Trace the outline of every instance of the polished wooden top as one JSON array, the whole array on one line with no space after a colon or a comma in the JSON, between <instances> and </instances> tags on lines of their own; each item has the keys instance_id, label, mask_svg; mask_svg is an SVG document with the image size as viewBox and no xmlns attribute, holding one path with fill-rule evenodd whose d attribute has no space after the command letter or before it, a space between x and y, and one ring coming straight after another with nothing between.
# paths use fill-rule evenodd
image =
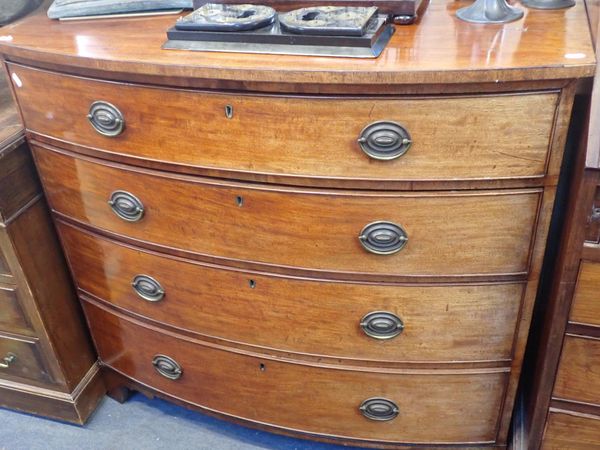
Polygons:
<instances>
[{"instance_id":1,"label":"polished wooden top","mask_svg":"<svg viewBox=\"0 0 600 450\"><path fill-rule=\"evenodd\" d=\"M595 70L595 57L584 5L580 0L574 8L557 11L527 10L524 19L505 25L481 25L465 23L455 18L455 10L472 2L463 0L433 0L418 25L398 26L392 41L378 59L359 60L347 58L285 56L178 51L160 49L166 38L165 31L176 21L174 16L153 18L115 19L94 21L60 22L48 19L43 10L18 23L3 28L0 33L0 51L9 59L78 73L109 74L136 74L137 79L148 77L225 80L276 83L356 84L362 85L439 83L492 82L573 78L592 76Z\"/></svg>"}]
</instances>

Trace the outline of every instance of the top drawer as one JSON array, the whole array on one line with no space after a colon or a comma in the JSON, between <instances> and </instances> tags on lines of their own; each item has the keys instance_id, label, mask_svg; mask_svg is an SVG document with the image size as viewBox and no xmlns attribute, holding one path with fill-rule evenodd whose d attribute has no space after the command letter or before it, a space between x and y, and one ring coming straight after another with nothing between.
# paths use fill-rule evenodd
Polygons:
<instances>
[{"instance_id":1,"label":"top drawer","mask_svg":"<svg viewBox=\"0 0 600 450\"><path fill-rule=\"evenodd\" d=\"M118 154L186 166L188 170L200 168L287 176L355 180L461 180L538 177L545 175L558 94L554 92L468 97L387 98L295 97L223 94L149 87L72 77L9 64L27 128L40 134ZM403 139L411 140L410 149L403 155L391 160L382 160L406 149ZM380 121L399 123L401 128L389 125Z\"/></svg>"}]
</instances>

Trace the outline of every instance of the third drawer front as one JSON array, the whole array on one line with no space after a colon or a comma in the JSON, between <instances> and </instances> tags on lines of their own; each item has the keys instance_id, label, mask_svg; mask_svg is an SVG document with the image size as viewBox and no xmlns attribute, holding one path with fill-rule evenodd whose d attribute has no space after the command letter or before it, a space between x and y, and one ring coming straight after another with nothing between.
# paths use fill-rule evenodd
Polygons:
<instances>
[{"instance_id":1,"label":"third drawer front","mask_svg":"<svg viewBox=\"0 0 600 450\"><path fill-rule=\"evenodd\" d=\"M276 187L232 183L171 175L159 172L112 165L85 158L77 158L51 150L34 147L39 170L52 208L62 214L105 230L168 247L217 258L321 271L386 275L424 275L437 276L514 274L523 275L528 271L530 245L538 213L541 190L391 193L301 190Z\"/></svg>"},{"instance_id":2,"label":"third drawer front","mask_svg":"<svg viewBox=\"0 0 600 450\"><path fill-rule=\"evenodd\" d=\"M206 335L262 347L307 354L384 361L435 362L454 362L510 359L513 340L524 284L431 286L359 284L300 279L255 274L200 264L150 253L99 237L58 222L59 230L79 288L126 310L165 324Z\"/></svg>"},{"instance_id":3,"label":"third drawer front","mask_svg":"<svg viewBox=\"0 0 600 450\"><path fill-rule=\"evenodd\" d=\"M589 325L600 326L600 299L598 294L600 291L600 263L584 261L581 264L572 306L570 316L570 321Z\"/></svg>"},{"instance_id":4,"label":"third drawer front","mask_svg":"<svg viewBox=\"0 0 600 450\"><path fill-rule=\"evenodd\" d=\"M84 302L85 310L101 360L118 371L160 391L215 411L261 423L318 434L384 441L415 443L434 443L491 442L495 440L497 424L508 373L491 370L479 373L438 371L412 372L387 372L350 370L343 367L323 367L259 358L192 341L145 326Z\"/></svg>"},{"instance_id":5,"label":"third drawer front","mask_svg":"<svg viewBox=\"0 0 600 450\"><path fill-rule=\"evenodd\" d=\"M72 77L18 66L11 66L15 88L27 128L36 132L74 143L134 157L183 165L277 175L375 180L440 180L539 177L545 173L558 96L557 92L466 97L403 98L355 98L259 96L217 94L139 86Z\"/></svg>"}]
</instances>

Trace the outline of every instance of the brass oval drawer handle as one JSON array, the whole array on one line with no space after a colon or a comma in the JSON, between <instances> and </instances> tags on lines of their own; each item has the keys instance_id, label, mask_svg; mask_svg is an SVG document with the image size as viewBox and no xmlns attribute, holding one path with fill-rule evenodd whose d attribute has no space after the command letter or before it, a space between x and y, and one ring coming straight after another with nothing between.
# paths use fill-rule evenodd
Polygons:
<instances>
[{"instance_id":1,"label":"brass oval drawer handle","mask_svg":"<svg viewBox=\"0 0 600 450\"><path fill-rule=\"evenodd\" d=\"M8 353L2 360L0 363L0 369L5 369L9 368L12 363L16 361L17 358L15 354L11 353Z\"/></svg>"},{"instance_id":2,"label":"brass oval drawer handle","mask_svg":"<svg viewBox=\"0 0 600 450\"><path fill-rule=\"evenodd\" d=\"M375 339L384 340L391 339L399 335L403 332L404 326L403 321L396 315L392 313L383 311L375 311L367 314L360 320L360 326L366 335Z\"/></svg>"},{"instance_id":3,"label":"brass oval drawer handle","mask_svg":"<svg viewBox=\"0 0 600 450\"><path fill-rule=\"evenodd\" d=\"M110 103L103 101L95 101L90 107L87 117L90 123L96 131L104 136L111 137L117 136L123 132L125 125L124 117L117 107Z\"/></svg>"},{"instance_id":4,"label":"brass oval drawer handle","mask_svg":"<svg viewBox=\"0 0 600 450\"><path fill-rule=\"evenodd\" d=\"M362 246L369 252L380 255L387 255L396 253L403 249L408 241L408 236L405 230L399 225L391 222L383 221L376 221L365 226L359 234L359 240Z\"/></svg>"},{"instance_id":5,"label":"brass oval drawer handle","mask_svg":"<svg viewBox=\"0 0 600 450\"><path fill-rule=\"evenodd\" d=\"M165 295L165 291L157 280L147 275L140 274L135 276L132 281L132 286L137 295L143 299L150 302L157 302L163 299Z\"/></svg>"},{"instance_id":6,"label":"brass oval drawer handle","mask_svg":"<svg viewBox=\"0 0 600 450\"><path fill-rule=\"evenodd\" d=\"M374 397L375 398L370 398L362 402L359 408L360 412L368 419L375 421L389 421L395 419L399 414L399 408L395 402L384 398Z\"/></svg>"},{"instance_id":7,"label":"brass oval drawer handle","mask_svg":"<svg viewBox=\"0 0 600 450\"><path fill-rule=\"evenodd\" d=\"M153 357L152 364L157 372L164 377L173 380L179 379L182 375L183 371L180 365L173 359L165 355L158 354Z\"/></svg>"},{"instance_id":8,"label":"brass oval drawer handle","mask_svg":"<svg viewBox=\"0 0 600 450\"><path fill-rule=\"evenodd\" d=\"M379 121L370 124L362 130L358 138L358 142L363 152L373 159L386 161L395 159L404 155L410 148L412 144L412 139L407 129L398 123L391 121Z\"/></svg>"},{"instance_id":9,"label":"brass oval drawer handle","mask_svg":"<svg viewBox=\"0 0 600 450\"><path fill-rule=\"evenodd\" d=\"M144 207L141 201L137 197L130 193L125 191L117 190L112 193L108 202L108 203L115 214L124 220L134 222L141 220L144 214Z\"/></svg>"}]
</instances>

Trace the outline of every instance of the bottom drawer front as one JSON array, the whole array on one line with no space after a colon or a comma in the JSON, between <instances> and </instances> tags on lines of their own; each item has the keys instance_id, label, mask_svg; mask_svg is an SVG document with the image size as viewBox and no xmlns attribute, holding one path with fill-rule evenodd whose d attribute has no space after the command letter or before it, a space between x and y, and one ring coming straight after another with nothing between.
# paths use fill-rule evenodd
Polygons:
<instances>
[{"instance_id":1,"label":"bottom drawer front","mask_svg":"<svg viewBox=\"0 0 600 450\"><path fill-rule=\"evenodd\" d=\"M594 417L590 416L584 417L554 411L549 414L541 450L600 450L600 417Z\"/></svg>"},{"instance_id":2,"label":"bottom drawer front","mask_svg":"<svg viewBox=\"0 0 600 450\"><path fill-rule=\"evenodd\" d=\"M4 286L0 285L0 331L5 331L20 334L31 334L31 328L29 325L24 312L20 305L18 293L16 288L11 286Z\"/></svg>"},{"instance_id":3,"label":"bottom drawer front","mask_svg":"<svg viewBox=\"0 0 600 450\"><path fill-rule=\"evenodd\" d=\"M0 337L0 377L14 377L45 382L50 381L49 375L43 368L40 351L35 343L4 337Z\"/></svg>"},{"instance_id":4,"label":"bottom drawer front","mask_svg":"<svg viewBox=\"0 0 600 450\"><path fill-rule=\"evenodd\" d=\"M216 411L254 421L312 433L361 439L413 443L493 442L508 374L501 372L436 374L435 370L403 373L348 370L289 363L235 353L158 331L89 303L83 303L101 360L122 373L163 392ZM391 400L398 408L398 416L388 421L371 420L365 417L359 408L366 399L381 398ZM365 404L364 414L377 414L378 406ZM384 412L395 416L391 408Z\"/></svg>"},{"instance_id":5,"label":"bottom drawer front","mask_svg":"<svg viewBox=\"0 0 600 450\"><path fill-rule=\"evenodd\" d=\"M563 348L558 372L554 390L554 396L563 399L600 405L600 339L587 338L571 336L566 336Z\"/></svg>"}]
</instances>

